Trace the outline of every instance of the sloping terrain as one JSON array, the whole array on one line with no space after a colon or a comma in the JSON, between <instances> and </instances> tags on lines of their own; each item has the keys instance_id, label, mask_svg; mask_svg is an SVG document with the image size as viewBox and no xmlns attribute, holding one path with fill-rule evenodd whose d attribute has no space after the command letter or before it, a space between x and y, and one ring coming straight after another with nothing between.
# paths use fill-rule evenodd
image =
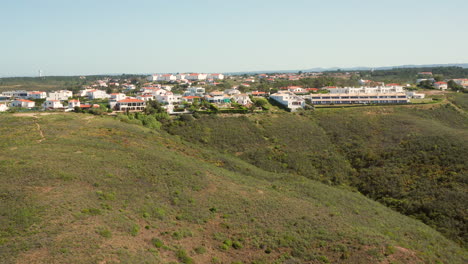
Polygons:
<instances>
[{"instance_id":1,"label":"sloping terrain","mask_svg":"<svg viewBox=\"0 0 468 264\"><path fill-rule=\"evenodd\" d=\"M231 155L199 147L163 132L124 123L112 118L75 114L62 114L32 117L19 117L5 114L0 117L0 263L330 263L466 263L466 251L419 221L406 217L371 200L358 193L325 185L296 174L268 172Z\"/></svg>"},{"instance_id":2,"label":"sloping terrain","mask_svg":"<svg viewBox=\"0 0 468 264\"><path fill-rule=\"evenodd\" d=\"M348 186L394 209L418 219L435 228L448 237L461 244L467 243L467 179L468 164L466 157L468 150L468 117L462 107L467 95L459 95L455 98L460 108L449 103L417 106L388 106L320 109L311 113L294 114L288 113L277 113L268 115L232 116L202 116L197 120L189 122L174 122L166 125L166 130L200 146L231 154L264 170L299 175L333 185Z\"/></svg>"}]
</instances>

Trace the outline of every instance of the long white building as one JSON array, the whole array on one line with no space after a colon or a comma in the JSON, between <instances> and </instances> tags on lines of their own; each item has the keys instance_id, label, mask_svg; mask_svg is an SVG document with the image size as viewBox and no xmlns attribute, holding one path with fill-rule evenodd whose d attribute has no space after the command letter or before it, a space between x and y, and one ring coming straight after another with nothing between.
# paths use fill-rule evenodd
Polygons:
<instances>
[{"instance_id":1,"label":"long white building","mask_svg":"<svg viewBox=\"0 0 468 264\"><path fill-rule=\"evenodd\" d=\"M405 92L403 86L398 85L393 85L380 86L372 87L325 87L322 89L328 90L330 93L335 94L362 94L360 93L367 94L390 93L401 93Z\"/></svg>"},{"instance_id":2,"label":"long white building","mask_svg":"<svg viewBox=\"0 0 468 264\"><path fill-rule=\"evenodd\" d=\"M328 94L312 94L307 96L306 98L310 99L312 103L317 105L324 104L382 104L389 103L393 104L402 103L409 103L408 97L406 93L363 93L359 94L341 93L332 93Z\"/></svg>"}]
</instances>

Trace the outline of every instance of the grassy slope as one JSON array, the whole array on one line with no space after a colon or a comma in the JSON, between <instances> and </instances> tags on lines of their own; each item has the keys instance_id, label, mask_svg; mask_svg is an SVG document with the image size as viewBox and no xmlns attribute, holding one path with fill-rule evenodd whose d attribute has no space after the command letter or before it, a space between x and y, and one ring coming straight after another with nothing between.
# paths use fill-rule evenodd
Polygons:
<instances>
[{"instance_id":1,"label":"grassy slope","mask_svg":"<svg viewBox=\"0 0 468 264\"><path fill-rule=\"evenodd\" d=\"M223 117L215 116L203 117L195 122L175 124L167 128L169 132L179 135L187 140L236 155L242 159L265 170L297 174L327 183L351 185L363 193L406 214L411 215L440 230L447 236L461 243L468 241L466 218L466 177L467 165L465 156L468 151L467 116L459 109L450 104L417 106L388 106L351 108L321 109L311 114L301 116L287 113L268 115L252 115L248 117ZM459 103L464 101L462 97L456 97Z\"/></svg>"},{"instance_id":2,"label":"grassy slope","mask_svg":"<svg viewBox=\"0 0 468 264\"><path fill-rule=\"evenodd\" d=\"M401 215L359 194L335 188L292 174L266 172L230 155L202 149L171 136L111 119L83 115L68 114L45 116L38 118L0 115L0 208L0 263L164 263L190 260L184 257L184 252L197 263L229 263L242 260L246 263L282 263L286 259L291 259L289 263L391 263L420 263L424 262L463 263L466 259L466 252L430 228L417 221ZM156 237L165 243L162 247L155 247L151 242ZM223 244L231 245L227 240L234 241L239 248L221 248Z\"/></svg>"}]
</instances>

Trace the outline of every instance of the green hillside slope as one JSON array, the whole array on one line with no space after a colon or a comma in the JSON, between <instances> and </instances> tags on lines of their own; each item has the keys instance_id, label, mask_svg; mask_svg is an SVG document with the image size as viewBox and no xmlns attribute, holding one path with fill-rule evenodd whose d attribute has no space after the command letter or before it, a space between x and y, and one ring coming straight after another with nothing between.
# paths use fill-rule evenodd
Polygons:
<instances>
[{"instance_id":1,"label":"green hillside slope","mask_svg":"<svg viewBox=\"0 0 468 264\"><path fill-rule=\"evenodd\" d=\"M316 182L297 174L283 173L295 169L289 165L271 167L276 173L259 168L235 156L195 145L162 132L120 122L113 118L74 114L61 114L36 117L18 117L0 114L0 263L465 263L467 259L466 251L419 221L406 217L371 200L358 193ZM343 160L344 154L332 154L321 157L332 162L344 162L337 170L336 182L348 180L345 173L353 168ZM327 170L310 167L319 179ZM270 137L273 144L285 144ZM331 152L338 149L334 146L324 150ZM262 161L266 166L270 164L269 159ZM282 149L273 147L272 153ZM309 167L300 168L305 172Z\"/></svg>"},{"instance_id":2,"label":"green hillside slope","mask_svg":"<svg viewBox=\"0 0 468 264\"><path fill-rule=\"evenodd\" d=\"M244 160L267 171L297 174L329 184L351 186L368 196L403 213L421 220L440 231L448 237L460 243L467 243L467 180L468 165L466 157L468 150L468 115L460 108L451 104L416 106L392 106L322 109L306 114L281 113L268 115L255 115L235 117L229 116L203 116L196 121L167 124L167 131L197 144L235 155ZM460 106L466 100L465 94L455 98Z\"/></svg>"}]
</instances>

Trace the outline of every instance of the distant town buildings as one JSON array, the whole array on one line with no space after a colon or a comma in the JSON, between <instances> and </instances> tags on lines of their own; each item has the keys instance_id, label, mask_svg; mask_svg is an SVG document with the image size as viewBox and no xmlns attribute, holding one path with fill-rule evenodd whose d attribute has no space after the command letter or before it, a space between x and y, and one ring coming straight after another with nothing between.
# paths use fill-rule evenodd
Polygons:
<instances>
[{"instance_id":1,"label":"distant town buildings","mask_svg":"<svg viewBox=\"0 0 468 264\"><path fill-rule=\"evenodd\" d=\"M197 81L210 80L222 80L224 79L224 75L219 73L212 73L208 74L200 73L180 73L175 75L171 74L154 74L147 77L147 80L153 82L161 81L164 82L173 82L179 80Z\"/></svg>"}]
</instances>

